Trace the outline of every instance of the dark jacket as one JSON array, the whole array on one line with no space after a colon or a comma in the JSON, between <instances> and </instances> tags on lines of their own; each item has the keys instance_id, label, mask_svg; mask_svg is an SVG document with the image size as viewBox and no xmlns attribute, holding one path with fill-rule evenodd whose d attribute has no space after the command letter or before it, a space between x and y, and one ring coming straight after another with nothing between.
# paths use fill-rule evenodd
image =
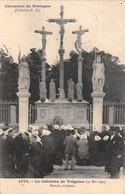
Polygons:
<instances>
[{"instance_id":1,"label":"dark jacket","mask_svg":"<svg viewBox=\"0 0 125 194\"><path fill-rule=\"evenodd\" d=\"M69 137L68 135L64 141L65 149L65 153L72 154L74 154L75 155L76 153L76 149L78 145L76 138L73 137L75 136L70 135Z\"/></svg>"}]
</instances>

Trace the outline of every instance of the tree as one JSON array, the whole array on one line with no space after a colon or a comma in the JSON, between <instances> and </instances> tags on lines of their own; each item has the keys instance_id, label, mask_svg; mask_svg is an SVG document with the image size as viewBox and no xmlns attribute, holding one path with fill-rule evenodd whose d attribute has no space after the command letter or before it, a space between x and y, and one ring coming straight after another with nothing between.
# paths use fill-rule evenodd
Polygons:
<instances>
[{"instance_id":1,"label":"tree","mask_svg":"<svg viewBox=\"0 0 125 194\"><path fill-rule=\"evenodd\" d=\"M104 91L106 94L104 99L110 101L119 101L124 99L123 92L124 90L123 85L125 77L125 73L123 70L123 65L119 65L119 58L103 51L100 51L99 53L105 66L105 82ZM89 52L83 51L82 54L83 60L82 64L83 86L83 99L91 103L92 101L91 95L92 91L92 75L93 71L92 66L94 61L94 57L95 53L93 51ZM76 52L72 51L70 53L70 58L64 61L64 84L66 95L67 97L67 81L72 77L74 81L76 85L78 81L78 60L77 62L78 55ZM52 67L51 76L51 77L55 77L59 78L59 64L56 64L56 65ZM57 88L59 87L59 79L56 79L55 83Z\"/></svg>"},{"instance_id":2,"label":"tree","mask_svg":"<svg viewBox=\"0 0 125 194\"><path fill-rule=\"evenodd\" d=\"M0 51L1 60L0 58L1 64L1 76L0 74L1 78L1 100L11 100L13 101L17 99L17 97L16 93L18 90L18 64L13 62L13 60L12 56L9 56L7 52L6 54L5 52L2 48Z\"/></svg>"},{"instance_id":3,"label":"tree","mask_svg":"<svg viewBox=\"0 0 125 194\"><path fill-rule=\"evenodd\" d=\"M103 51L98 51L101 56L102 61L105 67L105 80L104 91L106 94L104 100L111 101L116 101L125 100L124 84L125 76L124 65L120 65L119 58ZM13 58L6 53L1 49L0 52L1 73L0 75L1 81L2 79L0 90L1 88L0 96L2 100L13 100L18 99L16 93L18 90L18 64L13 62ZM39 83L41 79L41 58L42 50L37 50L32 48L27 56L27 61L29 65L30 73L30 91L31 95L30 99L30 103L33 103L39 100ZM92 99L91 95L92 91L92 75L93 71L92 66L94 61L94 57L95 53L93 51L89 52L83 50L82 54L83 60L82 64L83 86L83 99L91 103L92 103ZM67 91L68 87L67 82L71 77L74 81L76 85L78 81L78 60L77 62L78 55L75 51L71 51L69 58L70 59L64 60L64 84L66 96L67 96ZM58 87L59 89L59 61L57 63L51 66L46 62L46 75L47 97L49 97L49 85L52 78L55 80L56 88L57 98L59 93Z\"/></svg>"},{"instance_id":4,"label":"tree","mask_svg":"<svg viewBox=\"0 0 125 194\"><path fill-rule=\"evenodd\" d=\"M39 85L41 78L41 58L42 50L36 50L35 48L31 48L33 49L30 49L30 52L27 57L27 61L29 65L30 73L30 90L29 90L31 94L30 101L32 103L33 103L39 100L40 99L39 96ZM50 76L49 76L51 68L50 67L46 62L45 66L46 64L46 74L47 80L48 80ZM47 83L47 87L48 89L48 85ZM48 97L48 94L47 95Z\"/></svg>"}]
</instances>

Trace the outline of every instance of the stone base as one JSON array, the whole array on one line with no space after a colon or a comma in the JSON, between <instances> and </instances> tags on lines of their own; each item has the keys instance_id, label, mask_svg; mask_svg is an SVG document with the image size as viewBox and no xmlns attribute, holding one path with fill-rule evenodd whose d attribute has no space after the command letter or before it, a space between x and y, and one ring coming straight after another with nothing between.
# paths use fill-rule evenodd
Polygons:
<instances>
[{"instance_id":1,"label":"stone base","mask_svg":"<svg viewBox=\"0 0 125 194\"><path fill-rule=\"evenodd\" d=\"M28 111L29 101L30 93L25 91L26 92L22 91L24 92L18 92L17 95L19 98L19 131L27 131L28 129Z\"/></svg>"},{"instance_id":2,"label":"stone base","mask_svg":"<svg viewBox=\"0 0 125 194\"><path fill-rule=\"evenodd\" d=\"M53 123L53 119L57 116L61 117L63 120L63 124L65 125L70 124L74 127L79 127L84 126L88 127L89 125L89 123L87 119L87 108L88 102L83 100L82 102L78 102L74 101L72 103L68 101L67 102L67 98L66 100L62 100L60 104L60 100L57 100L53 103L49 101L49 100L45 102L41 102L41 101L36 102L37 112L37 119L35 123L35 125L41 125L42 123L46 124Z\"/></svg>"},{"instance_id":3,"label":"stone base","mask_svg":"<svg viewBox=\"0 0 125 194\"><path fill-rule=\"evenodd\" d=\"M102 126L103 110L103 99L105 95L105 93L101 92L94 92L90 95L93 97L93 131L96 131L101 132L102 130Z\"/></svg>"}]
</instances>

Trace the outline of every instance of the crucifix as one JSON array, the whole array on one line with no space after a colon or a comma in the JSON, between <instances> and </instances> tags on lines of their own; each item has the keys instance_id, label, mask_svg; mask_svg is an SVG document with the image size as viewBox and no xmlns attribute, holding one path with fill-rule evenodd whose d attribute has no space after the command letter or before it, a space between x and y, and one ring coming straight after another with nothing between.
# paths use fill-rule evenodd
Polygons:
<instances>
[{"instance_id":1,"label":"crucifix","mask_svg":"<svg viewBox=\"0 0 125 194\"><path fill-rule=\"evenodd\" d=\"M64 99L65 98L64 85L64 67L63 56L65 52L65 50L63 48L63 44L64 34L65 32L64 25L70 22L74 22L77 20L73 19L65 19L63 18L64 14L64 10L62 9L64 9L63 5L61 5L60 10L60 18L58 19L48 19L47 21L51 23L52 22L53 22L59 25L60 27L60 47L59 51L60 59L60 99Z\"/></svg>"},{"instance_id":2,"label":"crucifix","mask_svg":"<svg viewBox=\"0 0 125 194\"><path fill-rule=\"evenodd\" d=\"M45 67L46 57L45 59L46 53L46 44L47 40L46 39L46 35L50 35L53 33L51 32L45 31L45 27L43 25L42 30L43 31L37 30L35 30L35 33L38 33L42 35L42 54L41 58L42 64L41 79L42 82L46 82L46 75L45 77L46 73Z\"/></svg>"},{"instance_id":3,"label":"crucifix","mask_svg":"<svg viewBox=\"0 0 125 194\"><path fill-rule=\"evenodd\" d=\"M41 63L42 64L41 73L40 88L40 98L43 99L44 102L46 98L46 69L45 65L46 61L45 55L46 57L46 41L47 43L46 37L47 35L51 35L53 33L51 32L45 31L45 27L43 25L42 30L43 31L37 30L35 30L35 33L38 33L42 35L42 48Z\"/></svg>"},{"instance_id":4,"label":"crucifix","mask_svg":"<svg viewBox=\"0 0 125 194\"><path fill-rule=\"evenodd\" d=\"M82 63L83 59L82 54L82 35L86 32L88 32L88 29L83 29L82 31L82 26L79 26L79 30L77 31L73 31L72 34L77 34L77 39L75 45L76 48L79 54L78 61L78 83L81 83L82 85Z\"/></svg>"}]
</instances>

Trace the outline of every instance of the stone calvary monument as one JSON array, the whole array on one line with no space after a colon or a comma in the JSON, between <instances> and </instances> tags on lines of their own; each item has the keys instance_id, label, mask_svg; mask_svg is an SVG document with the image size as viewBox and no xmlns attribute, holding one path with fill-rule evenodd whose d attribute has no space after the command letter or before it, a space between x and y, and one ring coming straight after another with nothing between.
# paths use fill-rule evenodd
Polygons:
<instances>
[{"instance_id":1,"label":"stone calvary monument","mask_svg":"<svg viewBox=\"0 0 125 194\"><path fill-rule=\"evenodd\" d=\"M60 17L59 19L50 19L47 21L57 23L60 27L60 43L59 54L60 58L59 71L59 79L60 88L58 88L59 92L59 96L57 99L56 88L54 80L55 79L51 79L49 86L50 86L49 91L49 99L46 98L46 91L47 93L46 84L46 65L45 67L46 59L46 36L52 34L52 32L45 31L45 27L42 27L42 31L36 29L35 33L39 33L42 37L42 43L41 66L41 75L39 87L40 95L40 100L35 103L37 111L37 118L34 125L41 125L41 123L48 124L55 122L55 118L58 118L59 121L65 125L70 124L74 127L79 127L84 126L89 127L89 123L87 119L87 112L88 102L83 99L83 89L84 85L82 79L82 61L84 60L82 56L82 35L89 30L85 29L82 29L82 26L80 26L78 31L73 31L72 34L77 34L77 39L75 45L78 52L78 81L76 85L71 77L67 82L68 90L68 94L67 99L65 95L64 80L64 63L63 58L65 51L63 45L65 30L64 25L68 23L73 23L77 20L73 19L64 19L63 17L64 15L63 6L61 6ZM93 73L92 77L93 93L90 95L93 99L93 131L102 131L103 99L105 95L103 91L105 80L105 70L104 65L101 61L101 56L96 53L97 49L95 47L95 59L93 65ZM19 63L19 73L18 88L19 92L16 94L19 98L19 131L23 130L28 131L28 109L30 93L29 94L30 80L30 73L28 65L26 61L26 57L24 55L21 59L20 52L18 57ZM77 97L78 98L74 99L74 91L76 88Z\"/></svg>"},{"instance_id":2,"label":"stone calvary monument","mask_svg":"<svg viewBox=\"0 0 125 194\"><path fill-rule=\"evenodd\" d=\"M40 125L42 123L52 123L55 117L59 117L63 122L63 124L69 124L69 123L74 126L81 126L86 125L88 126L87 114L87 110L88 102L84 100L83 101L83 96L82 87L83 89L82 80L82 59L83 61L82 54L82 35L86 32L88 32L88 30L82 30L81 25L78 31L74 31L73 34L77 34L77 44L76 48L77 48L79 54L78 61L78 83L76 84L77 98L78 99L74 99L74 91L75 87L74 83L73 78L70 79L67 84L68 84L68 98L65 97L64 80L64 63L63 58L65 51L64 47L63 49L63 45L65 30L64 25L68 23L73 23L77 20L73 19L64 19L64 13L63 6L61 6L60 17L59 19L49 19L48 22L52 23L52 22L57 24L61 27L59 32L60 36L60 43L59 54L60 58L59 73L59 81L60 85L59 92L59 96L60 97L56 98L56 92L54 80L53 78L50 83L49 95L49 99L46 98L46 78L45 61L46 61L45 57L42 57L41 56L42 60L41 66L42 64L42 70L41 75L42 73L42 79L40 83L40 100L36 102L37 112L37 119L35 123L36 125ZM44 41L46 44L46 38L45 34L52 34L49 32L44 32L44 26L42 31L34 31L41 34L42 36L42 41L43 45L42 49L43 53L44 56L46 55Z\"/></svg>"}]
</instances>

